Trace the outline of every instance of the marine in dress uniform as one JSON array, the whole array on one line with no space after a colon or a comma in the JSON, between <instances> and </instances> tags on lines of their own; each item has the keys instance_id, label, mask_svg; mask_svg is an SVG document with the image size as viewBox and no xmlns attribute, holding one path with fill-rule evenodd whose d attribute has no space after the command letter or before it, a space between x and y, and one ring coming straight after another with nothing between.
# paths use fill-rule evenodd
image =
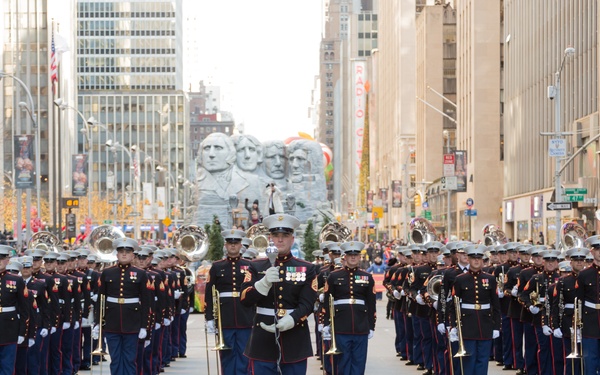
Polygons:
<instances>
[{"instance_id":1,"label":"marine in dress uniform","mask_svg":"<svg viewBox=\"0 0 600 375\"><path fill-rule=\"evenodd\" d=\"M376 320L376 296L374 279L371 274L358 268L360 261L361 252L365 243L354 241L342 243L341 248L344 253L346 264L343 268L335 270L328 277L325 289L325 310L323 336L331 336L331 327L334 325L336 344L341 354L333 356L334 361L333 374L347 374L351 375L364 374L367 359L368 339L373 338ZM330 311L330 298L333 299L334 312ZM330 321L333 313L333 322Z\"/></svg>"},{"instance_id":2,"label":"marine in dress uniform","mask_svg":"<svg viewBox=\"0 0 600 375\"><path fill-rule=\"evenodd\" d=\"M320 268L317 278L320 293L319 296L318 320L319 324L317 330L318 333L322 332L324 326L325 308L327 303L324 297L324 291L327 279L334 270L342 268L341 258L343 253L339 242L326 241L321 245L326 244L325 247L330 258L330 263ZM321 339L317 346L321 348L321 355L323 367L326 374L332 374L332 366L333 356L326 356L325 354L331 347L331 339L323 339L321 334Z\"/></svg>"},{"instance_id":3,"label":"marine in dress uniform","mask_svg":"<svg viewBox=\"0 0 600 375\"><path fill-rule=\"evenodd\" d=\"M82 312L81 327L81 341L82 355L79 370L82 371L90 370L91 362L92 339L91 336L91 318L90 320L91 307L93 303L92 296L97 294L97 282L99 274L89 268L88 257L91 255L89 249L85 248L81 248L77 250L79 254L77 258L76 272L83 278L84 292L84 303Z\"/></svg>"},{"instance_id":4,"label":"marine in dress uniform","mask_svg":"<svg viewBox=\"0 0 600 375\"><path fill-rule=\"evenodd\" d=\"M247 236L243 230L228 229L221 232L225 241L226 255L224 259L214 262L210 269L206 285L205 302L206 319L208 332L216 334L218 330L218 317L214 316L214 304L218 302L213 299L213 287L219 294L219 304L223 341L229 349L219 351L222 374L246 374L248 370L248 358L243 355L250 336L255 312L254 307L242 305L240 298L244 278L250 267L251 261L241 258L241 240Z\"/></svg>"},{"instance_id":5,"label":"marine in dress uniform","mask_svg":"<svg viewBox=\"0 0 600 375\"><path fill-rule=\"evenodd\" d=\"M171 291L164 268L166 265L165 261L167 254L161 250L156 250L152 255L150 270L157 274L155 282L155 292L158 299L155 308L158 310L154 320L154 330L152 336L152 362L151 366L152 370L152 375L164 371L162 364L162 342L164 335L165 327L170 326L169 309L170 297Z\"/></svg>"},{"instance_id":6,"label":"marine in dress uniform","mask_svg":"<svg viewBox=\"0 0 600 375\"><path fill-rule=\"evenodd\" d=\"M318 283L314 267L308 262L295 258L291 253L291 248L294 242L294 230L299 226L299 220L291 215L283 214L275 214L265 218L262 223L270 230L270 239L278 249L278 256L273 267L269 259L257 260L252 262L242 285L242 304L249 306L256 306L257 312L254 319L251 336L244 353L250 360L250 374L278 374L278 366L283 374L305 374L307 370L307 358L313 355L309 326L307 319L312 312L314 303L317 299Z\"/></svg>"},{"instance_id":7,"label":"marine in dress uniform","mask_svg":"<svg viewBox=\"0 0 600 375\"><path fill-rule=\"evenodd\" d=\"M34 297L30 290L28 289L27 307L29 311L29 319L27 325L27 335L22 343L18 344L13 375L27 375L28 370L27 365L27 355L30 346L33 346L35 342L35 333L36 329L34 311ZM6 271L11 274L20 277L20 272L23 267L19 257L12 257L6 267Z\"/></svg>"},{"instance_id":8,"label":"marine in dress uniform","mask_svg":"<svg viewBox=\"0 0 600 375\"><path fill-rule=\"evenodd\" d=\"M600 371L600 267L600 236L596 235L588 238L585 243L591 248L591 253L594 259L592 265L581 271L577 277L575 286L576 290L576 296L582 303L582 328L575 329L577 335L581 335L582 354L584 365L584 374L598 374Z\"/></svg>"},{"instance_id":9,"label":"marine in dress uniform","mask_svg":"<svg viewBox=\"0 0 600 375\"><path fill-rule=\"evenodd\" d=\"M559 280L559 275L557 271L559 251L544 251L542 255L544 266L543 272L533 275L526 285L523 291L519 297L524 306L533 316L532 326L534 326L537 343L537 354L538 374L543 375L550 375L554 373L553 368L554 358L552 358L552 348L550 338L553 332L550 326L550 315L549 286Z\"/></svg>"},{"instance_id":10,"label":"marine in dress uniform","mask_svg":"<svg viewBox=\"0 0 600 375\"><path fill-rule=\"evenodd\" d=\"M84 261L90 251L83 249L69 252L71 258L67 265L67 273L74 278L76 282L76 286L79 291L79 296L77 301L80 311L76 321L74 324L72 350L72 363L74 374L80 369L82 354L82 327L83 319L86 318L86 325L90 325L87 321L91 305L90 294L91 288L86 277L85 273L78 269L79 258L85 258L81 260Z\"/></svg>"},{"instance_id":11,"label":"marine in dress uniform","mask_svg":"<svg viewBox=\"0 0 600 375\"><path fill-rule=\"evenodd\" d=\"M420 341L420 331L415 331L416 321L416 314L417 304L414 299L415 297L412 293L411 289L415 279L415 269L423 264L425 250L421 246L413 244L409 247L412 254L413 263L405 268L401 275L401 296L405 296L406 300L406 316L407 342L409 360L404 364L407 366L418 365L421 370L425 368L422 359L422 353Z\"/></svg>"},{"instance_id":12,"label":"marine in dress uniform","mask_svg":"<svg viewBox=\"0 0 600 375\"><path fill-rule=\"evenodd\" d=\"M559 263L559 270L561 277L556 284L552 306L551 315L551 321L554 337L562 340L562 355L565 359L564 364L564 374L571 375L581 375L581 359L570 359L565 357L573 351L572 342L573 314L574 315L576 291L575 286L578 274L585 268L585 259L590 250L583 248L573 248L567 251L570 261L566 261Z\"/></svg>"},{"instance_id":13,"label":"marine in dress uniform","mask_svg":"<svg viewBox=\"0 0 600 375\"><path fill-rule=\"evenodd\" d=\"M395 339L394 344L396 351L396 356L406 358L405 348L403 348L402 343L405 339L405 331L403 318L400 309L400 299L394 295L394 288L392 284L392 279L397 275L397 271L406 265L406 258L402 252L407 247L397 247L396 249L398 262L386 270L384 277L383 284L387 291L386 293L389 299L393 300L392 311L392 317L394 321L395 331ZM400 294L397 290L396 292L400 298Z\"/></svg>"},{"instance_id":14,"label":"marine in dress uniform","mask_svg":"<svg viewBox=\"0 0 600 375\"><path fill-rule=\"evenodd\" d=\"M194 283L195 277L191 270L186 265L186 260L180 258L180 264L178 265L183 271L184 278L182 288L182 294L180 298L180 310L179 333L178 348L177 352L179 358L186 358L187 346L187 324L190 314L194 312L194 302L195 298Z\"/></svg>"},{"instance_id":15,"label":"marine in dress uniform","mask_svg":"<svg viewBox=\"0 0 600 375\"><path fill-rule=\"evenodd\" d=\"M500 307L497 292L497 284L494 276L481 271L483 265L484 245L470 245L465 248L469 261L469 271L457 276L452 289L452 295L457 298L460 304L460 316L456 316L456 308L450 311L453 327L450 332L451 340L455 341L457 337L457 321L461 326L465 350L471 355L462 357L463 374L488 374L489 356L493 339L499 336L501 321Z\"/></svg>"},{"instance_id":16,"label":"marine in dress uniform","mask_svg":"<svg viewBox=\"0 0 600 375\"><path fill-rule=\"evenodd\" d=\"M47 299L47 313L49 320L49 328L45 331L40 331L37 338L35 347L39 350L39 375L48 375L48 363L50 340L50 333L56 330L56 318L60 313L60 309L58 293L53 291L55 285L53 277L47 273L42 272L41 268L43 263L43 258L46 253L43 249L36 248L32 250L31 254L32 258L32 277L36 280L44 281L45 291L44 295Z\"/></svg>"},{"instance_id":17,"label":"marine in dress uniform","mask_svg":"<svg viewBox=\"0 0 600 375\"><path fill-rule=\"evenodd\" d=\"M414 364L413 360L413 338L414 336L412 324L412 316L409 315L407 307L407 299L406 294L402 287L407 276L413 264L413 252L408 248L403 250L405 265L397 269L392 276L390 281L393 295L397 300L400 318L403 321L399 324L401 328L399 345L400 349L400 361L407 361L406 364Z\"/></svg>"},{"instance_id":18,"label":"marine in dress uniform","mask_svg":"<svg viewBox=\"0 0 600 375\"><path fill-rule=\"evenodd\" d=\"M13 254L14 249L5 245L0 245L0 375L13 375L15 367L15 361L17 353L17 345L24 343L28 333L27 332L30 308L28 300L29 294L28 290L22 277L7 272L7 266L10 260L9 256Z\"/></svg>"},{"instance_id":19,"label":"marine in dress uniform","mask_svg":"<svg viewBox=\"0 0 600 375\"><path fill-rule=\"evenodd\" d=\"M106 269L102 273L99 280L98 290L99 296L105 296L104 326L103 331L111 358L110 368L112 374L136 375L136 355L138 340L146 340L149 328L148 324L150 312L151 284L147 278L146 272L131 265L134 257L133 251L140 249L135 239L122 238L113 241L113 248L117 253L117 265ZM99 310L95 315L95 322L99 322ZM96 324L94 330L99 329Z\"/></svg>"}]
</instances>

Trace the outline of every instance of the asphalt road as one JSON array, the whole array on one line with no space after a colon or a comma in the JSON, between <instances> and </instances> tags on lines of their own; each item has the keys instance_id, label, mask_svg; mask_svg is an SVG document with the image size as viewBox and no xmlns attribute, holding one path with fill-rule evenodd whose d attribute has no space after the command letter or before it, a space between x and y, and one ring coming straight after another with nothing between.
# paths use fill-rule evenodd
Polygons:
<instances>
[{"instance_id":1,"label":"asphalt road","mask_svg":"<svg viewBox=\"0 0 600 375\"><path fill-rule=\"evenodd\" d=\"M395 350L393 344L395 335L393 321L385 319L386 300L378 302L377 306L378 312L378 319L374 338L369 341L369 347L366 374L382 374L400 370L402 374L418 375L423 371L417 371L415 366L407 366L395 356ZM204 329L204 318L202 314L195 313L188 319L188 349L187 358L183 358L171 363L171 367L166 369L165 375L174 374L183 374L187 375L194 374L217 374L215 352L210 350L214 345L214 335L208 335L208 355ZM314 357L308 359L308 374L315 375L321 375L323 371L319 370L319 363ZM502 371L501 367L497 367L494 362L490 362L488 374L499 375L515 374L515 371ZM109 374L108 366L106 361L102 372ZM94 366L94 374L100 373L98 366ZM209 363L207 368L207 354ZM88 372L79 372L83 375Z\"/></svg>"}]
</instances>

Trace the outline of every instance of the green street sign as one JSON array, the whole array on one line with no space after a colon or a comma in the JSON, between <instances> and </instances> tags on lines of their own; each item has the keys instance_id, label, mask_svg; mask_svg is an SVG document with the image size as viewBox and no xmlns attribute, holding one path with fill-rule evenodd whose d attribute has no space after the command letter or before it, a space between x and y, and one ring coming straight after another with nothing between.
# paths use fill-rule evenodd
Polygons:
<instances>
[{"instance_id":1,"label":"green street sign","mask_svg":"<svg viewBox=\"0 0 600 375\"><path fill-rule=\"evenodd\" d=\"M415 212L410 212L410 217L413 218L415 217Z\"/></svg>"},{"instance_id":2,"label":"green street sign","mask_svg":"<svg viewBox=\"0 0 600 375\"><path fill-rule=\"evenodd\" d=\"M425 211L424 214L425 219L430 220L432 219L432 215L431 211Z\"/></svg>"},{"instance_id":3,"label":"green street sign","mask_svg":"<svg viewBox=\"0 0 600 375\"><path fill-rule=\"evenodd\" d=\"M104 219L103 224L112 225L113 223L113 221L111 220L105 220Z\"/></svg>"},{"instance_id":4,"label":"green street sign","mask_svg":"<svg viewBox=\"0 0 600 375\"><path fill-rule=\"evenodd\" d=\"M584 200L584 196L582 195L569 195L565 196L565 201L570 202L583 202Z\"/></svg>"},{"instance_id":5,"label":"green street sign","mask_svg":"<svg viewBox=\"0 0 600 375\"><path fill-rule=\"evenodd\" d=\"M377 216L374 220L375 225L376 224L379 224L380 220Z\"/></svg>"},{"instance_id":6,"label":"green street sign","mask_svg":"<svg viewBox=\"0 0 600 375\"><path fill-rule=\"evenodd\" d=\"M588 192L587 188L565 188L565 194L570 195L575 194L573 195L583 194L587 194Z\"/></svg>"}]
</instances>

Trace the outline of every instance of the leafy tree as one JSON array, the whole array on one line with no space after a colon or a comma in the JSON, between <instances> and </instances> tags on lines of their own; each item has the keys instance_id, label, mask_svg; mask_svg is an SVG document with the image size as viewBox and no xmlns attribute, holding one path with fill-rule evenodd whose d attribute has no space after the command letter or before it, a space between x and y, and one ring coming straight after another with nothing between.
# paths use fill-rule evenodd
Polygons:
<instances>
[{"instance_id":1,"label":"leafy tree","mask_svg":"<svg viewBox=\"0 0 600 375\"><path fill-rule=\"evenodd\" d=\"M305 259L309 261L314 261L313 251L319 248L317 237L314 231L313 224L312 220L308 220L307 227L305 231L304 238L304 242L302 248L305 254Z\"/></svg>"},{"instance_id":2,"label":"leafy tree","mask_svg":"<svg viewBox=\"0 0 600 375\"><path fill-rule=\"evenodd\" d=\"M208 259L214 261L219 260L223 258L223 250L224 242L223 238L221 234L221 226L217 215L213 215L213 220L212 224L206 224L205 229L208 228L207 233L209 241Z\"/></svg>"}]
</instances>

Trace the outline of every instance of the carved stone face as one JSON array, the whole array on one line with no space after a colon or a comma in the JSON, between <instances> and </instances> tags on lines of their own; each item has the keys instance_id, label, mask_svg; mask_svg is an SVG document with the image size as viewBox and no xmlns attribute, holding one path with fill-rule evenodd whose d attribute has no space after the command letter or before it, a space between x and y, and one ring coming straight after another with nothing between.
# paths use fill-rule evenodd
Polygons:
<instances>
[{"instance_id":1,"label":"carved stone face","mask_svg":"<svg viewBox=\"0 0 600 375\"><path fill-rule=\"evenodd\" d=\"M301 149L297 149L290 155L289 160L290 168L292 175L297 176L301 176L305 171L306 164L308 159L306 150Z\"/></svg>"},{"instance_id":2,"label":"carved stone face","mask_svg":"<svg viewBox=\"0 0 600 375\"><path fill-rule=\"evenodd\" d=\"M226 170L230 167L227 162L230 152L232 152L227 145L223 138L217 137L207 137L202 144L202 166L209 172L218 172Z\"/></svg>"},{"instance_id":3,"label":"carved stone face","mask_svg":"<svg viewBox=\"0 0 600 375\"><path fill-rule=\"evenodd\" d=\"M285 178L286 162L285 149L274 146L270 146L265 149L264 162L265 167L265 171L267 175L274 179L281 179Z\"/></svg>"},{"instance_id":4,"label":"carved stone face","mask_svg":"<svg viewBox=\"0 0 600 375\"><path fill-rule=\"evenodd\" d=\"M240 169L246 171L255 171L258 165L259 155L259 149L249 138L244 138L240 140L237 146L237 164Z\"/></svg>"}]
</instances>

